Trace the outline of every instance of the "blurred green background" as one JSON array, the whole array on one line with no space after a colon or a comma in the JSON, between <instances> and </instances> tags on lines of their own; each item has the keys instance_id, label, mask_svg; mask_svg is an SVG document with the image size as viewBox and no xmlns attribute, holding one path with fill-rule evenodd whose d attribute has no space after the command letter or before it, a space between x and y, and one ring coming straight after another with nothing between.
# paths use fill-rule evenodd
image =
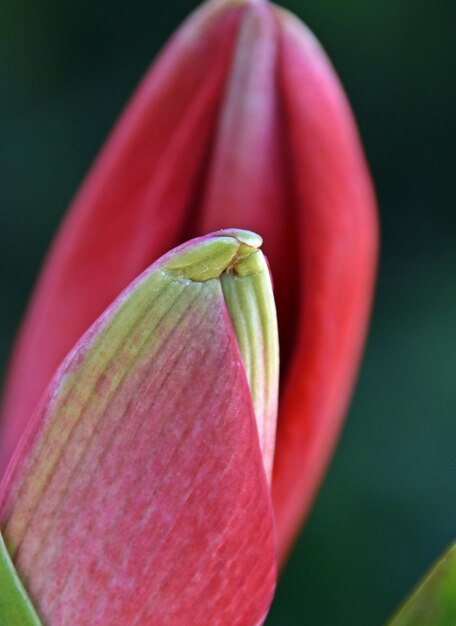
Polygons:
<instances>
[{"instance_id":1,"label":"blurred green background","mask_svg":"<svg viewBox=\"0 0 456 626\"><path fill-rule=\"evenodd\" d=\"M268 626L379 626L439 553L456 537L456 314L456 213L454 204L456 124L456 60L455 56L456 4L453 0L379 0L290 0L283 3L308 23L326 47L345 85L356 113L378 191L382 225L382 259L372 329L362 372L343 437L309 521L282 577ZM196 4L195 0L65 1L2 0L0 7L0 232L1 314L0 357L3 370L11 342L44 253L70 199L138 79L171 32Z\"/></svg>"}]
</instances>

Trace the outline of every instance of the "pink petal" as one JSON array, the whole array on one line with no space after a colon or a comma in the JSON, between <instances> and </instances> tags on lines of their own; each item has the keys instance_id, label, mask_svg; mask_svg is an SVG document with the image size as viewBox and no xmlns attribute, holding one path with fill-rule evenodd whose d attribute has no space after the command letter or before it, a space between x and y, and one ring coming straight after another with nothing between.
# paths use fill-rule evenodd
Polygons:
<instances>
[{"instance_id":1,"label":"pink petal","mask_svg":"<svg viewBox=\"0 0 456 626\"><path fill-rule=\"evenodd\" d=\"M273 499L278 528L279 545L283 554L287 551L313 499L337 439L358 368L371 302L377 250L377 224L374 195L350 109L342 89L324 53L312 34L296 19L287 13L277 10L281 32L279 79L283 95L290 149L300 238L299 259L299 281L296 285L299 307L299 323L290 372L286 379L280 408L273 488Z\"/></svg>"},{"instance_id":2,"label":"pink petal","mask_svg":"<svg viewBox=\"0 0 456 626\"><path fill-rule=\"evenodd\" d=\"M15 564L46 626L109 626L128 625L181 626L255 626L263 621L270 602L275 582L275 556L272 512L249 389L237 344L226 309L219 280L197 282L170 276L162 260L153 266L126 290L78 343L51 384L9 468L0 492L0 526Z\"/></svg>"}]
</instances>

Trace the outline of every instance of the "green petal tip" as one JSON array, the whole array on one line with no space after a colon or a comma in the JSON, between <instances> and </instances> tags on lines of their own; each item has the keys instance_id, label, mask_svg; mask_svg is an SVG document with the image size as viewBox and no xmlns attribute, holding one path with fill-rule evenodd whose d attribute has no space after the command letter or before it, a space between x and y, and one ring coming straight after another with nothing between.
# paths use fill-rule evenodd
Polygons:
<instances>
[{"instance_id":1,"label":"green petal tip","mask_svg":"<svg viewBox=\"0 0 456 626\"><path fill-rule=\"evenodd\" d=\"M239 262L256 252L262 243L262 238L253 232L233 229L228 229L216 232L206 237L195 240L182 249L178 249L175 254L165 261L163 269L187 279L198 282L203 282L219 277L225 272L236 272L236 268Z\"/></svg>"},{"instance_id":2,"label":"green petal tip","mask_svg":"<svg viewBox=\"0 0 456 626\"><path fill-rule=\"evenodd\" d=\"M176 278L198 282L207 282L215 279L220 281L226 306L235 332L250 388L256 415L260 441L267 474L270 479L274 454L278 396L279 352L276 310L268 265L260 248L263 242L262 237L253 232L239 229L225 229L191 241L170 253L164 260L161 269Z\"/></svg>"}]
</instances>

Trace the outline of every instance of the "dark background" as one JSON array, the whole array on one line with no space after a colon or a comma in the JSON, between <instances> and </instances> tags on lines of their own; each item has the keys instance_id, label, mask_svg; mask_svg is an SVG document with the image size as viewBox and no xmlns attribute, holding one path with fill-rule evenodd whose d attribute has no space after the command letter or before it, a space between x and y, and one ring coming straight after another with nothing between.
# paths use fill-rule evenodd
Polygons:
<instances>
[{"instance_id":1,"label":"dark background","mask_svg":"<svg viewBox=\"0 0 456 626\"><path fill-rule=\"evenodd\" d=\"M452 0L292 0L283 3L305 20L323 42L343 80L357 116L378 191L382 225L382 259L372 329L360 380L342 440L310 519L283 576L269 620L268 626L379 626L425 569L456 535L456 280L455 215L456 3ZM168 36L197 2L189 0L71 1L2 0L0 7L0 250L1 300L0 365L3 369L14 333L47 246L70 199L135 84Z\"/></svg>"}]
</instances>

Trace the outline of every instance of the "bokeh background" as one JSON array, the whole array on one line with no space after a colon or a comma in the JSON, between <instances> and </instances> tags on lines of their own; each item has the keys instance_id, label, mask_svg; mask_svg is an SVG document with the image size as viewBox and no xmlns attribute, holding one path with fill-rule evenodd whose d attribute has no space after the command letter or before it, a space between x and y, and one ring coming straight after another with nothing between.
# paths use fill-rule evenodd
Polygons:
<instances>
[{"instance_id":1,"label":"bokeh background","mask_svg":"<svg viewBox=\"0 0 456 626\"><path fill-rule=\"evenodd\" d=\"M282 4L295 11L316 32L329 53L347 89L360 126L378 192L382 226L382 258L372 328L359 383L341 442L310 518L280 582L268 626L380 626L409 589L456 534L456 251L455 162L456 60L455 55L456 3L452 0L288 0ZM97 0L39 0L2 0L0 7L0 264L1 288L0 365L3 371L15 332L44 253L70 199L138 79L171 32L196 5L196 0Z\"/></svg>"}]
</instances>

